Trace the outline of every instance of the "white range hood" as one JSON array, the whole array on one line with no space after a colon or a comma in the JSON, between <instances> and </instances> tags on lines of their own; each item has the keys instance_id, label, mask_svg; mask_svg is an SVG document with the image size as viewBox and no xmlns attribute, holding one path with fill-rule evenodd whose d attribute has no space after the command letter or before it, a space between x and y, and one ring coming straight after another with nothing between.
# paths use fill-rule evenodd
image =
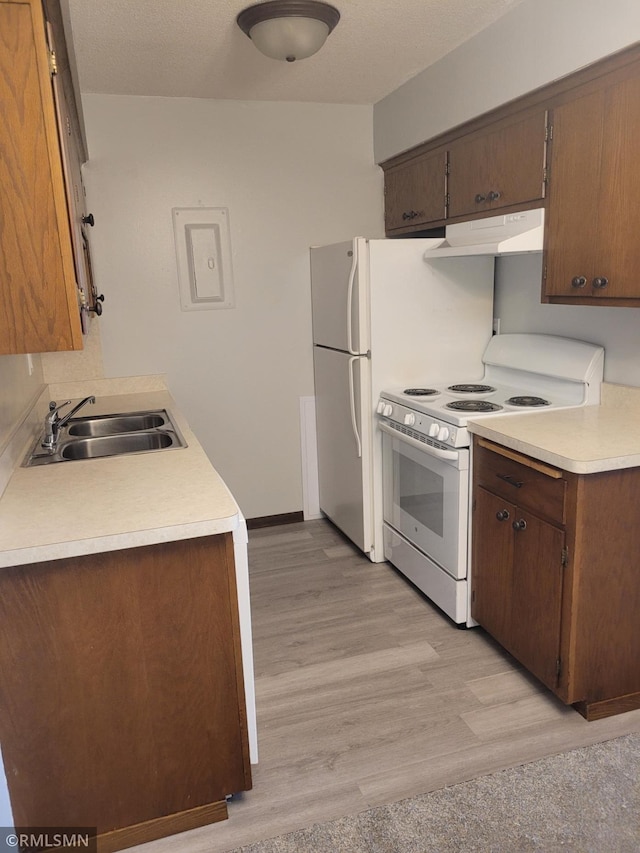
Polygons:
<instances>
[{"instance_id":1,"label":"white range hood","mask_svg":"<svg viewBox=\"0 0 640 853\"><path fill-rule=\"evenodd\" d=\"M423 253L426 260L448 257L457 257L483 255L499 255L541 252L543 248L544 208L532 210L480 219L447 226L445 230L445 237Z\"/></svg>"}]
</instances>

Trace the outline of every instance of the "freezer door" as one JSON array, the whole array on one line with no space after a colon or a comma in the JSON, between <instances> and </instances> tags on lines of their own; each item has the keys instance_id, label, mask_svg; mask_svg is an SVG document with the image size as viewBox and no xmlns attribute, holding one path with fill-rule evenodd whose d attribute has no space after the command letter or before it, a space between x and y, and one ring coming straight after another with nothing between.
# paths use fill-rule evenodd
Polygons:
<instances>
[{"instance_id":1,"label":"freezer door","mask_svg":"<svg viewBox=\"0 0 640 853\"><path fill-rule=\"evenodd\" d=\"M313 343L355 354L367 353L369 348L367 291L365 270L366 241L360 238L348 242L310 249L313 335Z\"/></svg>"},{"instance_id":2,"label":"freezer door","mask_svg":"<svg viewBox=\"0 0 640 853\"><path fill-rule=\"evenodd\" d=\"M371 479L371 426L369 382L369 360L365 357L353 357L338 351L314 346L314 360L320 509L362 550L367 553L372 549L372 527L373 505Z\"/></svg>"}]
</instances>

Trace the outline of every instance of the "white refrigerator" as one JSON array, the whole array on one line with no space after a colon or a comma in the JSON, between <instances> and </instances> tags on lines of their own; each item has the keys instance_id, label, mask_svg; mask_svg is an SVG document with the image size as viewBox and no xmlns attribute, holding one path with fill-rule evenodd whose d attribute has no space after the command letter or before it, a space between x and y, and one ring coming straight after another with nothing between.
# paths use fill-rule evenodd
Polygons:
<instances>
[{"instance_id":1,"label":"white refrigerator","mask_svg":"<svg viewBox=\"0 0 640 853\"><path fill-rule=\"evenodd\" d=\"M482 356L492 332L494 257L483 257L424 260L424 252L442 241L431 239L355 239L349 242L311 248L311 286L319 495L321 511L374 562L384 561L382 505L381 436L376 424L375 411L379 393L385 389L482 378L483 372Z\"/></svg>"}]
</instances>

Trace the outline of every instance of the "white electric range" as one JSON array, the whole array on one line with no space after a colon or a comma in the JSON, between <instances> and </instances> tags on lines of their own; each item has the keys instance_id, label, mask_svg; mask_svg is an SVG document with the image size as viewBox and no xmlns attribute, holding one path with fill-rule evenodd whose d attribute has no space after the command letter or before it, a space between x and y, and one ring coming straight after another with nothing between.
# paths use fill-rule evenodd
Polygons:
<instances>
[{"instance_id":1,"label":"white electric range","mask_svg":"<svg viewBox=\"0 0 640 853\"><path fill-rule=\"evenodd\" d=\"M599 403L604 364L604 348L591 343L547 335L515 334L493 336L484 353L481 380L468 381L465 377L443 386L425 381L424 385L382 391L377 406L378 424L383 436L384 555L456 623L471 625L468 600L470 571L469 551L470 439L466 424L470 418L555 410Z\"/></svg>"}]
</instances>

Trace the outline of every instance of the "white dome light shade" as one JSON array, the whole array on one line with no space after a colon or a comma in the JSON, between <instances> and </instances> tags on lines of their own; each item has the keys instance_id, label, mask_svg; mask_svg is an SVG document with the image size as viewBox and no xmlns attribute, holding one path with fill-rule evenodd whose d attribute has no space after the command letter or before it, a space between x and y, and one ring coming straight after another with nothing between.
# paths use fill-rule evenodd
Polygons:
<instances>
[{"instance_id":1,"label":"white dome light shade","mask_svg":"<svg viewBox=\"0 0 640 853\"><path fill-rule=\"evenodd\" d=\"M272 0L272 2L259 3L246 9L237 16L237 24L251 39L257 48L265 55L271 58L291 62L309 57L317 52L322 46L340 18L338 10L327 4L313 0Z\"/></svg>"},{"instance_id":2,"label":"white dome light shade","mask_svg":"<svg viewBox=\"0 0 640 853\"><path fill-rule=\"evenodd\" d=\"M253 26L250 32L250 37L256 47L265 55L271 58L290 62L308 57L316 53L324 44L329 34L329 27L323 22L315 19L300 17L277 18L261 22Z\"/></svg>"}]
</instances>

